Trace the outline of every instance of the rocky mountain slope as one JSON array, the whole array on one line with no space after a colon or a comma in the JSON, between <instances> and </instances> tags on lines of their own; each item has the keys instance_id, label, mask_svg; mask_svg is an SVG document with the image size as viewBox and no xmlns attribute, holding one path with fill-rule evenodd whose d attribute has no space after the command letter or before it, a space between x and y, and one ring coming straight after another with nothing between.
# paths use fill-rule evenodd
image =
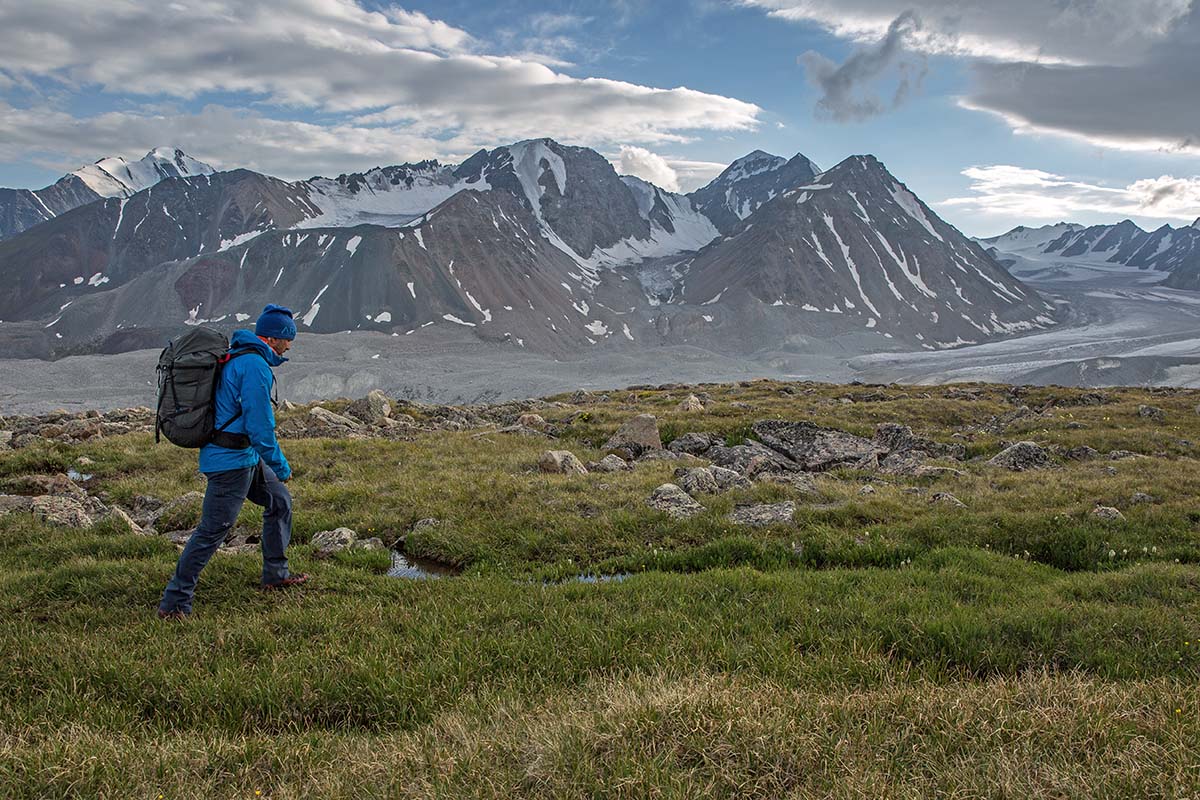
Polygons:
<instances>
[{"instance_id":1,"label":"rocky mountain slope","mask_svg":"<svg viewBox=\"0 0 1200 800\"><path fill-rule=\"evenodd\" d=\"M1173 273L1164 284L1178 288L1200 288L1200 229L1195 225L1177 228L1165 225L1149 233L1128 219L1114 225L1085 226L1066 223L1034 229L1020 227L1000 236L977 240L985 247L995 248L1000 259L1006 254L1042 259L1051 258L1072 261L1104 263Z\"/></svg>"},{"instance_id":2,"label":"rocky mountain slope","mask_svg":"<svg viewBox=\"0 0 1200 800\"><path fill-rule=\"evenodd\" d=\"M137 162L128 162L122 157L106 158L68 174L52 185L39 190L0 188L0 241L73 209L103 198L126 198L167 178L207 175L215 172L210 166L192 158L176 148L159 148L153 150Z\"/></svg>"},{"instance_id":3,"label":"rocky mountain slope","mask_svg":"<svg viewBox=\"0 0 1200 800\"><path fill-rule=\"evenodd\" d=\"M373 169L365 173L287 182L245 170L169 178L130 195L106 198L73 209L0 243L0 278L10 290L0 300L0 336L11 354L47 356L154 346L185 324L235 325L270 300L294 307L305 331L324 332L365 329L414 336L430 325L460 325L484 339L561 355L599 344L699 343L742 352L785 345L795 335L825 338L855 332L884 347L886 338L931 347L952 346L1053 324L1049 307L933 213L871 157L851 158L819 177L803 155L788 160L758 152L739 160L708 186L686 197L618 173L596 151L539 138L479 152L458 166L426 162Z\"/></svg>"},{"instance_id":4,"label":"rocky mountain slope","mask_svg":"<svg viewBox=\"0 0 1200 800\"><path fill-rule=\"evenodd\" d=\"M727 236L680 264L684 297L689 304L736 306L742 316L787 318L786 327L795 332L870 330L889 338L913 339L926 349L973 343L989 337L1054 325L1053 307L1000 268L982 249L935 215L873 157L851 157L804 185L794 186L765 204Z\"/></svg>"}]
</instances>

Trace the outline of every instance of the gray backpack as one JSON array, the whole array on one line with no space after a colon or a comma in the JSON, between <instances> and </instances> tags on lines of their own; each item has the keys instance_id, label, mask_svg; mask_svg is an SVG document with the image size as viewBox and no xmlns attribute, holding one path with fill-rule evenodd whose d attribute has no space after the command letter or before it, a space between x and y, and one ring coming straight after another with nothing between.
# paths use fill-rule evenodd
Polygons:
<instances>
[{"instance_id":1,"label":"gray backpack","mask_svg":"<svg viewBox=\"0 0 1200 800\"><path fill-rule=\"evenodd\" d=\"M243 449L251 445L246 435L229 433L224 430L242 415L240 410L218 426L215 416L215 395L224 365L234 358L255 352L249 349L228 353L229 343L224 334L206 327L196 327L171 342L161 353L157 367L158 383L156 419L156 443L163 434L169 441L181 447L198 448L210 443L233 449Z\"/></svg>"}]
</instances>

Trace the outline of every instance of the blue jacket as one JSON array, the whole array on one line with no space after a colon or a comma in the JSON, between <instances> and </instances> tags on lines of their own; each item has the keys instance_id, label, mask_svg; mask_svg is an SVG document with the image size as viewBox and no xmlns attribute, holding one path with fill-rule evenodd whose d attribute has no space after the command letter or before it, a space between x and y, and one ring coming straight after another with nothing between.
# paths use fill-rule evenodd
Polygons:
<instances>
[{"instance_id":1,"label":"blue jacket","mask_svg":"<svg viewBox=\"0 0 1200 800\"><path fill-rule=\"evenodd\" d=\"M201 447L198 467L202 473L209 474L255 466L261 458L281 480L290 478L291 469L279 446L275 433L275 420L271 395L274 379L272 368L288 360L277 354L250 330L236 330L231 341L230 351L251 349L255 352L231 360L223 367L216 393L216 424L220 429L241 410L241 415L224 429L230 433L248 435L252 445L244 449L232 449L210 444Z\"/></svg>"}]
</instances>

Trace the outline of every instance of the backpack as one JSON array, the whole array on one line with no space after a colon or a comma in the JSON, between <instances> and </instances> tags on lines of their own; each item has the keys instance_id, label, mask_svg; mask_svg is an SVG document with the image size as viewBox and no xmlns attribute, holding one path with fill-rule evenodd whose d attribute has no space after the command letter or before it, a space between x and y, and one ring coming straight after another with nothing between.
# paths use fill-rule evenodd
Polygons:
<instances>
[{"instance_id":1,"label":"backpack","mask_svg":"<svg viewBox=\"0 0 1200 800\"><path fill-rule=\"evenodd\" d=\"M224 365L234 358L255 352L251 349L230 353L228 340L223 333L205 327L196 327L169 343L160 356L157 368L158 384L155 435L156 442L160 441L160 433L176 445L187 448L199 448L210 443L233 449L241 449L250 446L249 438L243 434L226 433L225 429L241 416L241 411L218 427L215 418L215 394Z\"/></svg>"}]
</instances>

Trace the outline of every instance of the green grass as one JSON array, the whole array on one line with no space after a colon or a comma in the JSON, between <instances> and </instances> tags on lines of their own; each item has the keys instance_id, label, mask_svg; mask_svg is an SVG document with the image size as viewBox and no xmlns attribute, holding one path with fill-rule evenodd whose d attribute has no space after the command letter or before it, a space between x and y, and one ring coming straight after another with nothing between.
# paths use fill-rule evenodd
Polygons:
<instances>
[{"instance_id":1,"label":"green grass","mask_svg":"<svg viewBox=\"0 0 1200 800\"><path fill-rule=\"evenodd\" d=\"M704 415L673 412L687 391L615 392L564 431L563 443L586 460L625 417L655 412L675 435L703 429L740 441L756 418L807 419L869 434L877 421L901 421L940 441L963 441L978 455L997 453L1003 439L1145 452L1137 460L1069 463L1049 472L1012 474L970 461L962 478L885 478L847 471L819 476L815 496L773 484L702 500L708 511L687 522L674 522L643 504L652 488L671 479L674 464L643 465L632 473L544 476L533 469L545 442L495 434L428 432L410 441L284 441L296 470L293 569L312 573L313 585L291 594L260 593L258 556L217 556L202 577L194 618L176 626L154 620L151 613L177 553L165 539L127 535L104 522L84 531L56 528L13 515L0 519L0 780L4 797L474 797L1189 797L1200 792L1200 539L1194 507L1197 463L1185 439L1200 440L1195 394L1113 390L1107 406L1062 406L998 435L978 435L973 428L1012 408L1002 387L986 387L980 400L946 400L943 387L886 387L890 402L838 403L874 388L756 384L704 388L714 399ZM122 505L143 493L167 499L203 489L192 454L133 435L71 447L47 444L0 455L0 488L90 457L97 490ZM343 524L390 541L427 516L444 523L407 536L407 551L463 567L463 577L423 583L387 579L387 554L355 553L317 561L305 543L314 531ZM787 499L800 505L795 524L752 530L724 520L736 503ZM1021 401L1033 407L1082 395L1080 390L1034 389ZM1088 514L1097 501L1123 508L1125 523L1101 523ZM593 585L559 581L577 574L632 573L623 581ZM932 491L951 491L969 506L951 510L926 502ZM1165 408L1165 424L1136 417L1139 402ZM1130 505L1135 490L1156 495L1153 505ZM553 424L574 407L542 411Z\"/></svg>"}]
</instances>

